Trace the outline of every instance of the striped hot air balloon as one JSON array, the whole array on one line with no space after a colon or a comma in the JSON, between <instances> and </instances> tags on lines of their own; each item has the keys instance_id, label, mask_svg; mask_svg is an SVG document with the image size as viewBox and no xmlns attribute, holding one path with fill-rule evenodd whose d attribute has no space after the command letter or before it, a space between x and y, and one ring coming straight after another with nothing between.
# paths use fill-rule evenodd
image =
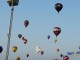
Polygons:
<instances>
[{"instance_id":1,"label":"striped hot air balloon","mask_svg":"<svg viewBox=\"0 0 80 60\"><path fill-rule=\"evenodd\" d=\"M53 33L57 36L56 37L61 33L61 29L58 27L54 27L53 29Z\"/></svg>"},{"instance_id":2,"label":"striped hot air balloon","mask_svg":"<svg viewBox=\"0 0 80 60\"><path fill-rule=\"evenodd\" d=\"M69 60L69 57L67 56L63 56L63 60Z\"/></svg>"}]
</instances>

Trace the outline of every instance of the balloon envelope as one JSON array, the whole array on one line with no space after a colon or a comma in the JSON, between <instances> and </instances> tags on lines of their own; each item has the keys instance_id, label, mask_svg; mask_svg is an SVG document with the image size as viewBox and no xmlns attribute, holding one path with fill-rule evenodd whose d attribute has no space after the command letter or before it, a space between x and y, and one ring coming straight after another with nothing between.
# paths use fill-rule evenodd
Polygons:
<instances>
[{"instance_id":1,"label":"balloon envelope","mask_svg":"<svg viewBox=\"0 0 80 60\"><path fill-rule=\"evenodd\" d=\"M64 54L60 54L60 57L64 56L62 55Z\"/></svg>"},{"instance_id":2,"label":"balloon envelope","mask_svg":"<svg viewBox=\"0 0 80 60\"><path fill-rule=\"evenodd\" d=\"M41 51L41 55L45 54L44 53L44 51Z\"/></svg>"},{"instance_id":3,"label":"balloon envelope","mask_svg":"<svg viewBox=\"0 0 80 60\"><path fill-rule=\"evenodd\" d=\"M58 42L57 41L56 37L54 40L54 43Z\"/></svg>"},{"instance_id":4,"label":"balloon envelope","mask_svg":"<svg viewBox=\"0 0 80 60\"><path fill-rule=\"evenodd\" d=\"M27 20L24 21L24 25L26 28L29 24L29 21Z\"/></svg>"},{"instance_id":5,"label":"balloon envelope","mask_svg":"<svg viewBox=\"0 0 80 60\"><path fill-rule=\"evenodd\" d=\"M23 40L26 38L22 37L22 41Z\"/></svg>"},{"instance_id":6,"label":"balloon envelope","mask_svg":"<svg viewBox=\"0 0 80 60\"><path fill-rule=\"evenodd\" d=\"M59 52L59 49L57 49L57 52Z\"/></svg>"},{"instance_id":7,"label":"balloon envelope","mask_svg":"<svg viewBox=\"0 0 80 60\"><path fill-rule=\"evenodd\" d=\"M23 41L25 45L27 43L27 39L25 39Z\"/></svg>"},{"instance_id":8,"label":"balloon envelope","mask_svg":"<svg viewBox=\"0 0 80 60\"><path fill-rule=\"evenodd\" d=\"M27 54L27 57L29 57L29 54Z\"/></svg>"},{"instance_id":9,"label":"balloon envelope","mask_svg":"<svg viewBox=\"0 0 80 60\"><path fill-rule=\"evenodd\" d=\"M50 39L50 35L48 35L47 38Z\"/></svg>"},{"instance_id":10,"label":"balloon envelope","mask_svg":"<svg viewBox=\"0 0 80 60\"><path fill-rule=\"evenodd\" d=\"M41 48L38 46L36 46L35 50L38 54L39 53L41 52Z\"/></svg>"},{"instance_id":11,"label":"balloon envelope","mask_svg":"<svg viewBox=\"0 0 80 60\"><path fill-rule=\"evenodd\" d=\"M3 50L2 46L1 45L0 48L0 54Z\"/></svg>"},{"instance_id":12,"label":"balloon envelope","mask_svg":"<svg viewBox=\"0 0 80 60\"><path fill-rule=\"evenodd\" d=\"M23 36L20 34L18 34L18 37L21 38Z\"/></svg>"},{"instance_id":13,"label":"balloon envelope","mask_svg":"<svg viewBox=\"0 0 80 60\"><path fill-rule=\"evenodd\" d=\"M16 52L17 50L17 46L13 46L12 49L13 52Z\"/></svg>"},{"instance_id":14,"label":"balloon envelope","mask_svg":"<svg viewBox=\"0 0 80 60\"><path fill-rule=\"evenodd\" d=\"M59 13L63 7L64 6L60 3L56 3L55 6L55 8L57 11Z\"/></svg>"},{"instance_id":15,"label":"balloon envelope","mask_svg":"<svg viewBox=\"0 0 80 60\"><path fill-rule=\"evenodd\" d=\"M61 29L58 27L54 27L53 29L53 33L57 36L61 33Z\"/></svg>"},{"instance_id":16,"label":"balloon envelope","mask_svg":"<svg viewBox=\"0 0 80 60\"><path fill-rule=\"evenodd\" d=\"M64 56L63 59L64 60L69 60L69 57L68 56Z\"/></svg>"},{"instance_id":17,"label":"balloon envelope","mask_svg":"<svg viewBox=\"0 0 80 60\"><path fill-rule=\"evenodd\" d=\"M20 60L20 57L15 57L15 60Z\"/></svg>"}]
</instances>

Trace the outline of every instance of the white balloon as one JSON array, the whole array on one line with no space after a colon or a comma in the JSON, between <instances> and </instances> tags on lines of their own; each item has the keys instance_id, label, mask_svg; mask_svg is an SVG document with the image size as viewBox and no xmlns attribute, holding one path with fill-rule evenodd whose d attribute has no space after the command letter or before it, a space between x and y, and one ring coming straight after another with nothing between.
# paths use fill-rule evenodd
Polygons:
<instances>
[{"instance_id":1,"label":"white balloon","mask_svg":"<svg viewBox=\"0 0 80 60\"><path fill-rule=\"evenodd\" d=\"M40 53L41 52L41 48L38 46L36 46L36 49L35 49L37 53Z\"/></svg>"}]
</instances>

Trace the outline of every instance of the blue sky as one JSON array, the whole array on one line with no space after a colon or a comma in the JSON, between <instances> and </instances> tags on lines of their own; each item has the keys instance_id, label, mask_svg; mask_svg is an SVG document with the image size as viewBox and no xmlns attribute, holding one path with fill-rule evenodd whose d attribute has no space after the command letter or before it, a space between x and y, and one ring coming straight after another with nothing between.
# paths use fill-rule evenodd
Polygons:
<instances>
[{"instance_id":1,"label":"blue sky","mask_svg":"<svg viewBox=\"0 0 80 60\"><path fill-rule=\"evenodd\" d=\"M75 52L80 50L78 48L80 44L79 36L80 37L79 33L80 29L79 24L80 26L80 0L73 0L75 1L71 0L26 0L22 1L24 0L19 0L19 5L15 7L14 11L14 15L12 29L11 39L10 50L9 60L14 60L15 56L20 56L21 58L21 60L27 60L25 59L32 60L52 60L54 58L60 58L60 55L61 53L65 55L68 51L72 51ZM11 9L8 5L6 1L7 0L1 0L0 3L0 22L1 20L0 25L0 46L4 47L3 48L3 52L0 55L0 59L3 60L5 59L6 52L7 36L9 26L10 14L11 10L9 9ZM61 28L61 32L57 39L58 39L57 43L55 44L53 40L55 37L54 32L53 34L53 29L55 26L59 26ZM63 8L60 12L59 15L57 12L54 7L54 5L58 2L59 2L63 4ZM35 47L36 45L40 46L44 52L44 55L43 56L39 55L38 56L35 52ZM21 39L18 38L18 34L21 33L24 37L28 39L28 41L27 45L24 44ZM17 53L13 53L11 49L15 44L18 48L19 49L15 52ZM73 60L80 60L80 56L71 56L70 59ZM26 29L24 26L24 20L26 20L26 18L29 22L29 25ZM30 55L30 56L28 59L26 56L27 53L31 54ZM50 35L51 38L48 41L47 36L48 35ZM58 48L61 50L58 52L56 52L56 48Z\"/></svg>"}]
</instances>

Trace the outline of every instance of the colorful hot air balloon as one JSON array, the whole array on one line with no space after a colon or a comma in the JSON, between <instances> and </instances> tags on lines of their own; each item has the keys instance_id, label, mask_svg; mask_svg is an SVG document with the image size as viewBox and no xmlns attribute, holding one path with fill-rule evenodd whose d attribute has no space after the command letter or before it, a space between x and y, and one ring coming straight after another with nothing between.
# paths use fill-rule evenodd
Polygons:
<instances>
[{"instance_id":1,"label":"colorful hot air balloon","mask_svg":"<svg viewBox=\"0 0 80 60\"><path fill-rule=\"evenodd\" d=\"M2 46L1 45L0 48L0 54L3 50Z\"/></svg>"},{"instance_id":2,"label":"colorful hot air balloon","mask_svg":"<svg viewBox=\"0 0 80 60\"><path fill-rule=\"evenodd\" d=\"M15 60L20 60L20 57L15 57Z\"/></svg>"},{"instance_id":3,"label":"colorful hot air balloon","mask_svg":"<svg viewBox=\"0 0 80 60\"><path fill-rule=\"evenodd\" d=\"M53 29L53 33L57 36L56 37L61 33L61 29L58 27L54 27Z\"/></svg>"},{"instance_id":4,"label":"colorful hot air balloon","mask_svg":"<svg viewBox=\"0 0 80 60\"><path fill-rule=\"evenodd\" d=\"M26 28L29 24L29 21L27 20L24 21L24 25Z\"/></svg>"},{"instance_id":5,"label":"colorful hot air balloon","mask_svg":"<svg viewBox=\"0 0 80 60\"><path fill-rule=\"evenodd\" d=\"M67 55L74 55L74 52L67 52Z\"/></svg>"},{"instance_id":6,"label":"colorful hot air balloon","mask_svg":"<svg viewBox=\"0 0 80 60\"><path fill-rule=\"evenodd\" d=\"M22 41L23 40L26 38L22 37Z\"/></svg>"},{"instance_id":7,"label":"colorful hot air balloon","mask_svg":"<svg viewBox=\"0 0 80 60\"><path fill-rule=\"evenodd\" d=\"M41 52L41 48L38 46L36 46L35 50L38 54L39 53Z\"/></svg>"},{"instance_id":8,"label":"colorful hot air balloon","mask_svg":"<svg viewBox=\"0 0 80 60\"><path fill-rule=\"evenodd\" d=\"M58 42L57 41L56 37L55 39L54 37L54 43Z\"/></svg>"},{"instance_id":9,"label":"colorful hot air balloon","mask_svg":"<svg viewBox=\"0 0 80 60\"><path fill-rule=\"evenodd\" d=\"M16 52L17 50L17 46L13 46L12 49L13 52Z\"/></svg>"},{"instance_id":10,"label":"colorful hot air balloon","mask_svg":"<svg viewBox=\"0 0 80 60\"><path fill-rule=\"evenodd\" d=\"M18 34L18 37L21 38L23 36L20 34Z\"/></svg>"},{"instance_id":11,"label":"colorful hot air balloon","mask_svg":"<svg viewBox=\"0 0 80 60\"><path fill-rule=\"evenodd\" d=\"M23 41L25 45L27 43L27 39L25 39Z\"/></svg>"},{"instance_id":12,"label":"colorful hot air balloon","mask_svg":"<svg viewBox=\"0 0 80 60\"><path fill-rule=\"evenodd\" d=\"M67 56L63 56L63 60L69 60L69 57Z\"/></svg>"},{"instance_id":13,"label":"colorful hot air balloon","mask_svg":"<svg viewBox=\"0 0 80 60\"><path fill-rule=\"evenodd\" d=\"M64 6L60 3L56 3L55 6L55 8L57 11L59 13L63 7Z\"/></svg>"}]
</instances>

